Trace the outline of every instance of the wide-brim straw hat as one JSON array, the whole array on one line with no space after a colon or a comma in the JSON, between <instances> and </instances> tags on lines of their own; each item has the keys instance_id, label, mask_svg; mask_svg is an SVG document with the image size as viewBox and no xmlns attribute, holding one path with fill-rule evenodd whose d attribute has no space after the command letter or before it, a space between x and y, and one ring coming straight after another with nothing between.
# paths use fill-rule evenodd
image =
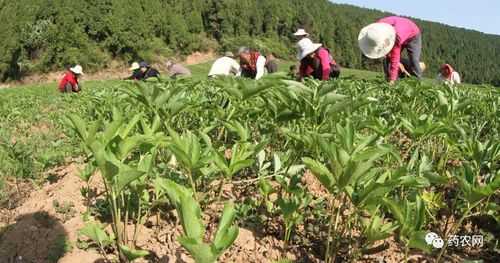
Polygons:
<instances>
[{"instance_id":1,"label":"wide-brim straw hat","mask_svg":"<svg viewBox=\"0 0 500 263\"><path fill-rule=\"evenodd\" d=\"M77 65L75 66L70 68L70 71L78 75L84 75L82 66L81 65Z\"/></svg>"},{"instance_id":2,"label":"wide-brim straw hat","mask_svg":"<svg viewBox=\"0 0 500 263\"><path fill-rule=\"evenodd\" d=\"M298 51L296 57L299 60L301 60L301 56L302 52L301 51L301 47L304 46L313 44L313 42L308 38L304 38L297 42L296 46Z\"/></svg>"},{"instance_id":3,"label":"wide-brim straw hat","mask_svg":"<svg viewBox=\"0 0 500 263\"><path fill-rule=\"evenodd\" d=\"M393 48L395 44L396 40L396 32L393 26L386 23L374 23L367 26L361 30L358 39L359 46L363 54L367 57L373 59L378 59L386 56Z\"/></svg>"},{"instance_id":4,"label":"wide-brim straw hat","mask_svg":"<svg viewBox=\"0 0 500 263\"><path fill-rule=\"evenodd\" d=\"M308 33L303 29L299 29L292 35L297 36L307 36L310 34Z\"/></svg>"},{"instance_id":5,"label":"wide-brim straw hat","mask_svg":"<svg viewBox=\"0 0 500 263\"><path fill-rule=\"evenodd\" d=\"M130 71L134 71L140 69L140 66L138 62L134 62L129 69Z\"/></svg>"},{"instance_id":6,"label":"wide-brim straw hat","mask_svg":"<svg viewBox=\"0 0 500 263\"><path fill-rule=\"evenodd\" d=\"M299 41L298 46L299 49L298 58L300 60L304 59L305 57L319 49L322 45L323 44L315 43L311 42L313 41L308 40L304 41Z\"/></svg>"}]
</instances>

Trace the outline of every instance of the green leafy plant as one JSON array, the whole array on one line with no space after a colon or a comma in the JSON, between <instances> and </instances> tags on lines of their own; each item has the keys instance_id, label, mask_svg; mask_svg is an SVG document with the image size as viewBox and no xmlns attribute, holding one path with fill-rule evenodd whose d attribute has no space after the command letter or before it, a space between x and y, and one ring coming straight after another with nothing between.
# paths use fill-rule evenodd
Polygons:
<instances>
[{"instance_id":1,"label":"green leafy plant","mask_svg":"<svg viewBox=\"0 0 500 263\"><path fill-rule=\"evenodd\" d=\"M204 263L215 262L220 255L228 248L229 248L236 239L239 231L238 226L233 224L236 216L236 210L234 204L230 202L225 204L219 223L219 226L211 243L204 243L205 229L201 215L201 210L196 200L194 199L192 191L170 180L165 180L163 186L171 201L175 206L178 212L185 234L177 239L182 245L198 263Z\"/></svg>"}]
</instances>

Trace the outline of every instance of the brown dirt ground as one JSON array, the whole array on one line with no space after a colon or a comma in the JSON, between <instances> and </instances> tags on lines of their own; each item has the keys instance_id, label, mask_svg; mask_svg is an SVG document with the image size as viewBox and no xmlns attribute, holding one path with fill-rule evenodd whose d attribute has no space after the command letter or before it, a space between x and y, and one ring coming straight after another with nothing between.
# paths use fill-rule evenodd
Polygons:
<instances>
[{"instance_id":1,"label":"brown dirt ground","mask_svg":"<svg viewBox=\"0 0 500 263\"><path fill-rule=\"evenodd\" d=\"M86 185L77 175L82 166L72 162L72 164L54 169L46 172L56 176L55 183L48 182L16 202L15 208L0 208L0 263L40 263L51 262L72 263L94 263L105 262L102 255L92 248L85 251L77 248L78 232L85 224L81 215L87 210L80 189ZM250 263L271 262L284 258L297 262L322 262L313 253L314 247L305 248L290 246L287 253L283 252L284 242L279 238L281 218L271 218L272 226L258 227L248 225L240 228L239 236L231 248L220 257L219 262L246 262ZM182 234L182 227L178 224L175 210L163 211L159 221L154 213L141 228L136 245L153 253L149 258L138 262L159 262L163 263L194 262L176 240ZM376 244L384 248L374 254L365 256L358 262L383 262L392 263L403 261L403 254L401 246L391 238ZM223 206L219 203L213 203L204 208L204 220L207 226L207 240L217 229L217 221ZM223 186L224 196L240 198L249 194L245 189L234 185ZM312 186L309 190L321 196L326 193L310 173L305 173L304 180ZM54 201L72 203L74 214L62 214L55 209ZM72 248L66 254L54 256L58 242L65 238ZM91 179L90 186L95 193L102 193L102 182L97 174ZM416 253L411 253L409 262L433 262L432 258ZM446 262L461 262L461 258L445 258ZM128 226L129 236L132 236L133 226ZM304 232L301 225L296 231ZM59 260L49 261L51 257ZM108 224L107 231L111 230Z\"/></svg>"},{"instance_id":2,"label":"brown dirt ground","mask_svg":"<svg viewBox=\"0 0 500 263\"><path fill-rule=\"evenodd\" d=\"M75 164L71 164L67 166L54 169L48 173L57 175L58 179L55 183L48 183L33 191L23 200L21 205L11 210L4 209L0 211L4 215L0 219L0 263L20 262L31 262L35 263L49 262L50 255L54 252L58 239L66 238L72 249L57 261L63 263L91 263L104 262L102 256L97 252L92 250L84 251L77 248L78 230L85 226L81 215L86 211L85 201L81 194L80 189L86 185L77 175L81 167ZM182 233L182 229L175 219L162 218L157 225L156 217L152 216L142 228L137 241L138 247L154 252L150 260L145 262L193 262L175 239ZM283 255L281 252L283 245L282 241L273 236L263 236L254 230L240 227L240 233L234 245L220 258L220 262L271 262L285 256L292 259L297 259L297 256L291 254ZM214 213L206 213L205 219L209 225L207 233L215 232L217 225L215 221L223 206L208 207ZM54 200L72 203L75 214L69 217L57 212L53 204ZM97 192L102 192L102 185L96 176L91 181L91 187ZM175 215L175 210L169 213ZM128 229L132 231L132 225Z\"/></svg>"}]
</instances>

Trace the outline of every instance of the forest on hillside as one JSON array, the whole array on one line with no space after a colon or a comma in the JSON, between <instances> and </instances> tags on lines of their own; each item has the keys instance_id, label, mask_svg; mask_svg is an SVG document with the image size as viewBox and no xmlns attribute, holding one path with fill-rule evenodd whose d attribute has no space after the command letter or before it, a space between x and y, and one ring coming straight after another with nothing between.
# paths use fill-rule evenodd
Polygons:
<instances>
[{"instance_id":1,"label":"forest on hillside","mask_svg":"<svg viewBox=\"0 0 500 263\"><path fill-rule=\"evenodd\" d=\"M91 71L108 66L112 58L128 62L138 59L153 60L159 57L186 55L195 51L222 50L233 49L241 45L251 46L265 52L271 51L283 58L292 58L294 50L294 44L291 34L299 25L310 31L313 39L326 45L333 53L337 61L344 67L381 70L378 64L363 58L357 46L357 36L360 28L388 14L377 11L332 3L326 0L133 0L91 0L81 1L59 0L26 0L10 1L0 0L0 81L19 79L30 73L51 71L78 62ZM461 73L467 82L500 85L500 37L435 23L417 20L423 31L424 46L423 58L430 67L427 75L433 77L442 63L450 63Z\"/></svg>"}]
</instances>

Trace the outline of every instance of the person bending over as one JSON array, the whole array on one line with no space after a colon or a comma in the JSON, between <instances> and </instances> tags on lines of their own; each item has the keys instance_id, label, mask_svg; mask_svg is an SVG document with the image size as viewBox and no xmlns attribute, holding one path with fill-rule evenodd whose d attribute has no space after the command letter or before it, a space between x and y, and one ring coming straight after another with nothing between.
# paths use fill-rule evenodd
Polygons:
<instances>
[{"instance_id":1,"label":"person bending over","mask_svg":"<svg viewBox=\"0 0 500 263\"><path fill-rule=\"evenodd\" d=\"M80 76L84 75L82 66L78 65L75 66L70 68L69 69L61 80L59 84L59 91L65 93L70 93L74 92L76 93L80 92L82 88L79 82L79 80Z\"/></svg>"},{"instance_id":2,"label":"person bending over","mask_svg":"<svg viewBox=\"0 0 500 263\"><path fill-rule=\"evenodd\" d=\"M403 50L407 50L409 58L409 73L421 79L422 75L422 70L420 66L420 61L422 46L422 41L421 32L418 26L412 21L406 18L395 16L391 16L379 20L378 22L371 24L362 29L358 37L359 46L364 55L371 59L376 59L385 58L388 68L387 80L392 84L398 79L400 68L401 54Z\"/></svg>"}]
</instances>

